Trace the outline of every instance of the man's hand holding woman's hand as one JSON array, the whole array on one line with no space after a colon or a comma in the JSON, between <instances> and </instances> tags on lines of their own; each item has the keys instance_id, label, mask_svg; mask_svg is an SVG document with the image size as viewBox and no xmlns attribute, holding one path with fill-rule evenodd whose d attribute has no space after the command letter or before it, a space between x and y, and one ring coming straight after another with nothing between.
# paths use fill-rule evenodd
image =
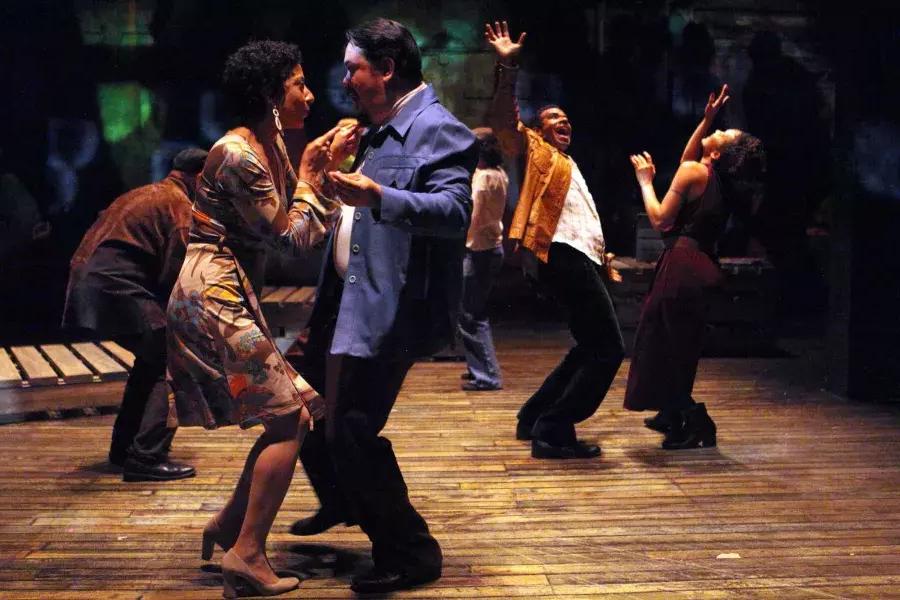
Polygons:
<instances>
[{"instance_id":1,"label":"man's hand holding woman's hand","mask_svg":"<svg viewBox=\"0 0 900 600\"><path fill-rule=\"evenodd\" d=\"M329 171L327 176L337 197L343 204L356 207L363 207L376 208L380 207L382 195L381 186L370 178L358 172L350 173L342 173L338 171Z\"/></svg>"},{"instance_id":2,"label":"man's hand holding woman's hand","mask_svg":"<svg viewBox=\"0 0 900 600\"><path fill-rule=\"evenodd\" d=\"M341 164L349 157L355 154L358 149L363 129L360 125L351 123L339 128L332 140L330 147L331 159L325 170L330 172L338 169Z\"/></svg>"},{"instance_id":3,"label":"man's hand holding woman's hand","mask_svg":"<svg viewBox=\"0 0 900 600\"><path fill-rule=\"evenodd\" d=\"M326 166L333 160L331 149L332 142L342 127L336 126L321 136L307 143L301 157L298 172L298 178L317 187L321 185Z\"/></svg>"}]
</instances>

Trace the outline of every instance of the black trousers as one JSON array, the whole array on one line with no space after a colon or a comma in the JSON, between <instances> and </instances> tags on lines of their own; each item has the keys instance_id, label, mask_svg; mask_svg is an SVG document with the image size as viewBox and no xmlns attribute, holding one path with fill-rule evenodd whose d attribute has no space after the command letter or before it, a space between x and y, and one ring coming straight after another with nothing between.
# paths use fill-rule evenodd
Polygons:
<instances>
[{"instance_id":1,"label":"black trousers","mask_svg":"<svg viewBox=\"0 0 900 600\"><path fill-rule=\"evenodd\" d=\"M165 380L166 364L166 331L162 328L141 334L118 336L114 340L135 355L135 360L126 384L121 406L113 427L110 455L120 459L127 456L151 464L166 461L176 429L167 427L168 405L168 387Z\"/></svg>"},{"instance_id":2,"label":"black trousers","mask_svg":"<svg viewBox=\"0 0 900 600\"><path fill-rule=\"evenodd\" d=\"M576 439L574 425L590 417L597 409L604 398L624 357L624 344L613 304L596 264L579 251L565 244L553 243L550 248L548 262L539 266L540 281L569 313L569 327L576 344L548 376L538 390L524 403L518 414L519 421L532 425L532 437L557 445L572 444Z\"/></svg>"},{"instance_id":3,"label":"black trousers","mask_svg":"<svg viewBox=\"0 0 900 600\"><path fill-rule=\"evenodd\" d=\"M306 355L298 368L306 380L320 392L324 389L327 408L325 424L319 423L306 437L300 452L300 459L323 508L334 511L348 520L355 519L371 540L373 562L380 568L440 574L442 562L441 547L430 534L426 522L410 503L407 488L389 440L379 434L385 425L405 377L414 362L408 359L395 360L326 354L324 350L329 347L334 324L333 318L326 328L312 331Z\"/></svg>"}]
</instances>

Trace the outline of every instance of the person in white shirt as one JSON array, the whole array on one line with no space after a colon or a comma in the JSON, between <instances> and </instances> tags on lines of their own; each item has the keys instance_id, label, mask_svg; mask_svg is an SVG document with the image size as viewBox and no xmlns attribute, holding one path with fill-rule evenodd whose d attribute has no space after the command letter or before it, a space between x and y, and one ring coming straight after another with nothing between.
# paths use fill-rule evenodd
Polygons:
<instances>
[{"instance_id":1,"label":"person in white shirt","mask_svg":"<svg viewBox=\"0 0 900 600\"><path fill-rule=\"evenodd\" d=\"M502 167L502 156L497 139L490 128L478 128L473 130L478 141L479 153L479 162L473 177L472 192L473 210L466 242L466 253L463 264L464 288L462 306L459 322L459 330L465 352L467 370L463 375L462 389L468 391L485 391L502 389L502 379L494 347L491 329L487 314L487 301L495 279L503 263L503 218L509 180Z\"/></svg>"}]
</instances>

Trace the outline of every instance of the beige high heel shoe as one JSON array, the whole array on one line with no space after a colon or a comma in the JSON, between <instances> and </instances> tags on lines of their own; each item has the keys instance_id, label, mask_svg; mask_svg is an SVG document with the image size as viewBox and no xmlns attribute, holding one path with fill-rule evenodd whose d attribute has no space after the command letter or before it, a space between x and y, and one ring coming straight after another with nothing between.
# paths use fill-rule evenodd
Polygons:
<instances>
[{"instance_id":1,"label":"beige high heel shoe","mask_svg":"<svg viewBox=\"0 0 900 600\"><path fill-rule=\"evenodd\" d=\"M296 589L300 583L300 579L296 577L288 577L280 578L275 583L266 584L256 579L245 562L232 551L228 551L223 558L222 562L223 586L223 598L230 600L244 596L275 596Z\"/></svg>"},{"instance_id":2,"label":"beige high heel shoe","mask_svg":"<svg viewBox=\"0 0 900 600\"><path fill-rule=\"evenodd\" d=\"M203 531L202 536L202 541L201 558L204 560L210 560L213 556L215 544L218 545L222 550L227 552L234 545L234 540L229 540L224 538L224 533L217 519L217 515L214 515L208 522Z\"/></svg>"}]
</instances>

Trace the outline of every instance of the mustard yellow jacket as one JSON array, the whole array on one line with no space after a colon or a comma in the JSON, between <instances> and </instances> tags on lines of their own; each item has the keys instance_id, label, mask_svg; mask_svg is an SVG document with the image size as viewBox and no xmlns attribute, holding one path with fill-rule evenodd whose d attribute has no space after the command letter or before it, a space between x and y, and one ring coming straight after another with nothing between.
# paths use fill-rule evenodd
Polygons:
<instances>
[{"instance_id":1,"label":"mustard yellow jacket","mask_svg":"<svg viewBox=\"0 0 900 600\"><path fill-rule=\"evenodd\" d=\"M525 154L525 172L518 201L508 235L510 239L517 240L543 262L547 262L550 245L555 232L571 181L571 162L568 156L545 141L539 133L524 125L518 118L518 111L514 94L518 69L505 67L498 64L495 90L491 113L491 124L505 154L516 157Z\"/></svg>"}]
</instances>

